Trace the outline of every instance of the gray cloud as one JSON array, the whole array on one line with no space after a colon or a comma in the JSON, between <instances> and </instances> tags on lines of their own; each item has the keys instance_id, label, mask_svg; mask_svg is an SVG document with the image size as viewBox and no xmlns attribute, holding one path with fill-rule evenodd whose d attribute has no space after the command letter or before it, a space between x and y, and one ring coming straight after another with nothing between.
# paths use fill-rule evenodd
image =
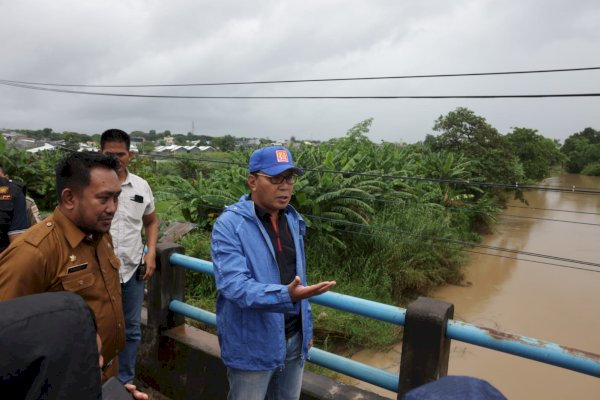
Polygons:
<instances>
[{"instance_id":1,"label":"gray cloud","mask_svg":"<svg viewBox=\"0 0 600 400\"><path fill-rule=\"evenodd\" d=\"M413 2L365 1L262 1L258 2L177 0L168 2L139 0L74 2L63 0L49 2L0 0L0 50L4 56L0 66L0 79L81 84L151 84L400 75L582 67L600 65L598 24L600 10L595 1L539 1L499 2L470 0ZM127 130L169 130L179 133L190 132L194 120L195 132L216 135L230 134L251 137L323 139L342 135L355 123L373 116L372 140L416 142L430 133L435 119L459 106L467 106L504 133L517 126L532 128L549 137L562 139L588 126L600 129L599 99L463 100L189 100L104 97L32 91L0 85L0 127L62 130L96 133L115 125ZM587 72L517 76L240 86L180 88L106 89L131 93L195 95L435 95L600 92L599 72Z\"/></svg>"}]
</instances>

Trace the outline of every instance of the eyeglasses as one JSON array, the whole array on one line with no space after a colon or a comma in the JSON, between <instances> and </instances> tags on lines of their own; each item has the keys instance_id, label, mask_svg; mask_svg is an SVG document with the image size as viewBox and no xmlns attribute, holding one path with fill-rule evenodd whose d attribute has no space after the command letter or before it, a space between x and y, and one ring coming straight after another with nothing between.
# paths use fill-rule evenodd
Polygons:
<instances>
[{"instance_id":1,"label":"eyeglasses","mask_svg":"<svg viewBox=\"0 0 600 400\"><path fill-rule=\"evenodd\" d=\"M298 175L293 174L285 176L284 175L280 175L272 176L258 172L254 174L257 175L263 176L269 180L271 184L277 185L281 184L284 180L289 184L291 185L295 183L297 181Z\"/></svg>"}]
</instances>

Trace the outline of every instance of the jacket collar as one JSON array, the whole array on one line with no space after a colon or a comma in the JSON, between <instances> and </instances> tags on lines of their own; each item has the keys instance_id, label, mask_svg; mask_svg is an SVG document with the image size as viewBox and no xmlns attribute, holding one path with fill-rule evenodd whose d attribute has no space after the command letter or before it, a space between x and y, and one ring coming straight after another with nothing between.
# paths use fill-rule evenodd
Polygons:
<instances>
[{"instance_id":1,"label":"jacket collar","mask_svg":"<svg viewBox=\"0 0 600 400\"><path fill-rule=\"evenodd\" d=\"M255 212L254 203L250 198L249 194L244 194L237 203L231 205L226 207L224 211L230 211L241 215L248 218L257 218L259 213ZM287 208L284 210L286 214L296 220L303 221L301 216L293 206L288 204Z\"/></svg>"}]
</instances>

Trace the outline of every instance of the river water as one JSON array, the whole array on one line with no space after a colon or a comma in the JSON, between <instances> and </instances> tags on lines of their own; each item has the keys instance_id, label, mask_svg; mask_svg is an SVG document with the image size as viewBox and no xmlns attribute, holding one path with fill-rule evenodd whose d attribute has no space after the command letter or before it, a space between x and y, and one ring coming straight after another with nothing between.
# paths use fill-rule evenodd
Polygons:
<instances>
[{"instance_id":1,"label":"river water","mask_svg":"<svg viewBox=\"0 0 600 400\"><path fill-rule=\"evenodd\" d=\"M455 319L481 326L516 334L535 338L594 353L600 353L600 269L579 264L505 253L496 253L510 258L472 254L465 270L465 284L460 286L449 285L433 291L430 296L455 304ZM483 237L483 244L576 260L599 263L600 221L600 207L600 195L543 191L530 191L525 194L529 206L517 201L512 201L499 219L493 234ZM451 345L449 374L477 376L490 382L510 399L600 399L600 379L561 368L455 341ZM387 353L360 352L352 358L397 373L401 346L397 345ZM568 174L560 174L544 181L541 185L600 189L600 178ZM368 385L364 387L395 399L395 394ZM558 264L559 266L514 259L514 257ZM474 251L493 253L489 250L475 248ZM533 218L543 218L573 222L550 221ZM584 271L579 268L590 268L599 271ZM557 210L577 211L578 213L555 211Z\"/></svg>"}]
</instances>

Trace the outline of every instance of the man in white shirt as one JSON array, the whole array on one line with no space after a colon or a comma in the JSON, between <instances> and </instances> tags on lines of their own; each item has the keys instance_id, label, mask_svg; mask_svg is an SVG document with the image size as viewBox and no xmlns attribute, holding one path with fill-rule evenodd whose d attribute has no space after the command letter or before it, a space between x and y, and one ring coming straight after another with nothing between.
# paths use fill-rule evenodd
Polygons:
<instances>
[{"instance_id":1,"label":"man in white shirt","mask_svg":"<svg viewBox=\"0 0 600 400\"><path fill-rule=\"evenodd\" d=\"M150 187L144 179L128 171L127 167L134 154L130 150L130 136L125 132L118 129L109 129L101 135L101 152L116 157L121 165L118 174L121 184L122 191L119 197L118 207L110 229L113 240L114 251L121 261L120 276L122 291L122 300L125 323L126 342L124 350L119 354L119 380L125 384L132 383L135 375L135 364L138 346L141 340L141 311L144 294L144 281L148 279L153 275L155 268L156 246L158 235L158 221L156 215L153 195ZM143 228L145 232L147 252L144 256L144 245L141 233Z\"/></svg>"}]
</instances>

